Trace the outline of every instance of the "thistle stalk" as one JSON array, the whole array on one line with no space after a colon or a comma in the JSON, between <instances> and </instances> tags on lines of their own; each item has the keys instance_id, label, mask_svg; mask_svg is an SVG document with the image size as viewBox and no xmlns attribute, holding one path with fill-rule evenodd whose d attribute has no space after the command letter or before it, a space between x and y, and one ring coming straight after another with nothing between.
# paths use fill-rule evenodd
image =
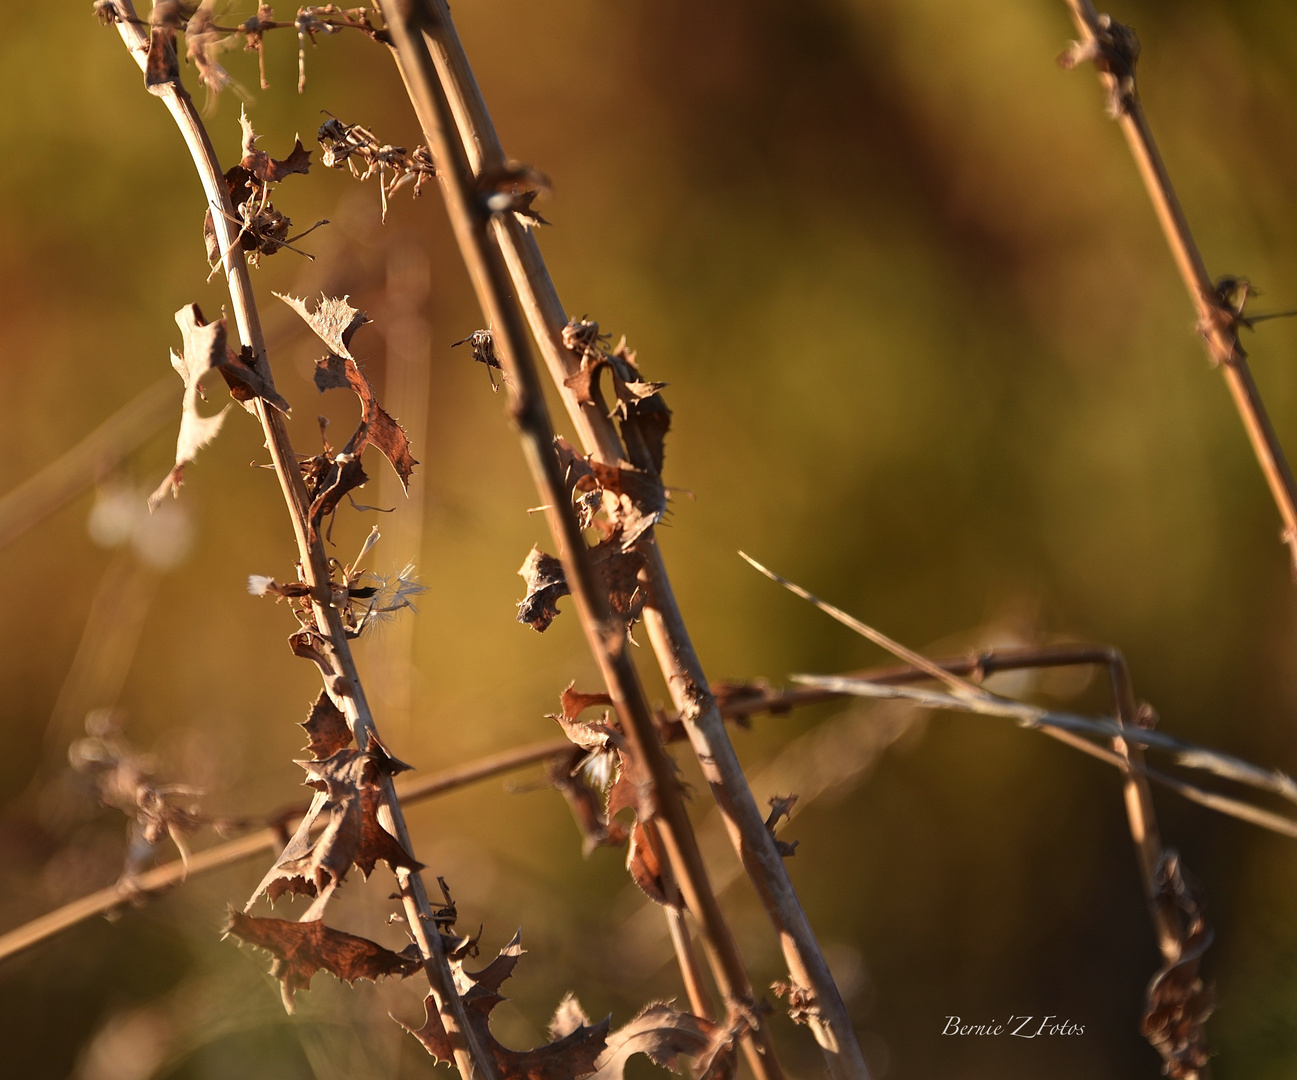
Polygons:
<instances>
[{"instance_id":1,"label":"thistle stalk","mask_svg":"<svg viewBox=\"0 0 1297 1080\"><path fill-rule=\"evenodd\" d=\"M658 735L652 713L627 648L625 629L614 617L599 585L553 449L554 434L533 360L527 331L496 235L496 217L478 196L477 175L461 142L448 96L435 68L424 34L435 24L430 12L419 5L399 5L388 0L380 5L396 51L397 63L437 166L451 222L484 313L489 321L511 384L510 414L519 431L525 456L559 549L566 578L587 640L637 760L642 763L648 779L638 793L641 821L653 822L686 906L697 920L719 990L726 1002L746 1013L750 1027L742 1043L753 1071L762 1080L782 1076L737 945L716 898L683 801L683 793Z\"/></svg>"},{"instance_id":2,"label":"thistle stalk","mask_svg":"<svg viewBox=\"0 0 1297 1080\"><path fill-rule=\"evenodd\" d=\"M310 590L311 605L320 634L329 640L335 665L334 688L358 747L366 751L377 738L376 728L353 657L334 592L326 552L310 527L307 489L281 413L255 397L251 409L262 426L295 535L303 578ZM219 246L238 333L251 355L250 365L270 388L273 384L259 314L246 261L231 222L237 221L215 150L189 95L177 78L150 87L151 92L163 101L184 139L203 186ZM397 879L408 926L418 946L434 1000L454 1049L455 1063L465 1080L475 1076L495 1080L494 1062L482 1050L466 1020L423 882L418 872L398 870ZM115 22L123 42L143 72L147 69L150 36L134 12L131 0L115 0L121 17ZM408 852L412 850L409 833L389 775L381 778L382 805L378 817Z\"/></svg>"},{"instance_id":3,"label":"thistle stalk","mask_svg":"<svg viewBox=\"0 0 1297 1080\"><path fill-rule=\"evenodd\" d=\"M1210 277L1151 130L1136 88L1135 68L1140 47L1132 31L1097 12L1091 0L1066 0L1080 37L1077 47L1063 54L1059 62L1071 67L1082 59L1094 59L1109 98L1110 110L1123 132L1198 318L1197 327L1213 365L1220 368L1283 522L1282 540L1291 548L1295 581L1297 577L1297 486L1238 339L1238 326L1247 324L1240 301L1237 310L1230 306Z\"/></svg>"},{"instance_id":4,"label":"thistle stalk","mask_svg":"<svg viewBox=\"0 0 1297 1080\"><path fill-rule=\"evenodd\" d=\"M640 576L647 595L643 618L656 658L736 851L776 933L792 982L811 993L815 1006L807 1016L833 1078L865 1078L869 1073L848 1013L759 806L749 788L675 598L660 551L650 531L637 545L647 562ZM383 1L380 5L397 44L402 73L418 112L430 89L422 84L438 82L458 134L455 151L465 158L469 177L487 175L507 167L507 160L444 0ZM566 380L580 371L581 358L562 341L568 320L533 235L510 214L499 214L488 225L509 276L500 286L502 296L514 291L585 451L609 466L625 461L656 474L656 468L645 446L625 446L600 402L582 404ZM422 46L434 63L419 82L408 67L397 26L406 23L424 32ZM491 322L498 336L504 324Z\"/></svg>"}]
</instances>

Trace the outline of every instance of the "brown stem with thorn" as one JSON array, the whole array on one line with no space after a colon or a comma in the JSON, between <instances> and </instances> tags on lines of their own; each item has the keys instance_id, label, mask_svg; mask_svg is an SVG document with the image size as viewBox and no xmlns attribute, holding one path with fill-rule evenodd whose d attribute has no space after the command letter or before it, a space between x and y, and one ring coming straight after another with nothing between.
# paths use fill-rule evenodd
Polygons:
<instances>
[{"instance_id":1,"label":"brown stem with thorn","mask_svg":"<svg viewBox=\"0 0 1297 1080\"><path fill-rule=\"evenodd\" d=\"M348 643L339 606L335 606L327 553L309 526L307 489L282 414L257 397L251 407L262 426L289 513L297 543L302 574L311 591L311 602L319 632L330 642L336 666L335 687L358 747L368 749L377 732ZM253 366L269 387L273 386L260 319L244 255L231 226L234 215L224 177L209 136L187 92L177 79L148 88L166 105L184 139L202 183L217 236L239 336L251 352ZM466 1019L420 874L402 870L397 874L408 926L424 958L424 966L443 1024L453 1046L456 1065L465 1080L475 1076L495 1080L494 1061L482 1051ZM116 24L131 57L145 70L150 38L127 0L115 0L125 17ZM383 776L380 820L407 851L412 851L409 834L389 776Z\"/></svg>"},{"instance_id":2,"label":"brown stem with thorn","mask_svg":"<svg viewBox=\"0 0 1297 1080\"><path fill-rule=\"evenodd\" d=\"M1210 277L1148 123L1135 86L1132 60L1130 83L1123 89L1116 74L1102 70L1099 75L1114 103L1118 119L1198 317L1198 328L1213 364L1219 365L1284 524L1283 538L1292 551L1294 574L1297 578L1297 486L1237 337L1238 316L1223 303ZM1084 46L1101 50L1106 28L1090 0L1066 0Z\"/></svg>"},{"instance_id":3,"label":"brown stem with thorn","mask_svg":"<svg viewBox=\"0 0 1297 1080\"><path fill-rule=\"evenodd\" d=\"M792 980L815 997L810 1023L834 1077L857 1078L869 1075L848 1013L794 889L780 853L749 788L683 621L656 541L648 535L638 545L647 562L641 576L648 597L643 618L660 667L737 852L777 934ZM510 214L494 218L491 228L531 330L586 452L609 465L625 460L656 473L640 447L624 447L612 422L598 404L582 405L564 380L580 371L580 358L563 343L562 332L568 321L533 236ZM426 39L458 133L458 149L476 176L502 168L508 164L444 0L420 0L414 6L423 14Z\"/></svg>"},{"instance_id":4,"label":"brown stem with thorn","mask_svg":"<svg viewBox=\"0 0 1297 1080\"><path fill-rule=\"evenodd\" d=\"M686 905L697 921L721 996L750 1015L752 1026L742 1042L753 1072L763 1080L782 1076L743 961L715 895L683 801L683 793L661 741L634 664L627 653L625 629L609 610L606 594L601 591L553 449L554 434L531 353L530 342L488 208L478 196L476 174L461 142L446 91L434 66L426 31L435 40L439 14L427 5L386 1L380 5L395 47L398 65L437 166L451 221L481 305L493 330L511 384L510 412L520 434L526 458L559 549L568 585L589 644L633 751L650 779L639 792L640 817L654 824Z\"/></svg>"}]
</instances>

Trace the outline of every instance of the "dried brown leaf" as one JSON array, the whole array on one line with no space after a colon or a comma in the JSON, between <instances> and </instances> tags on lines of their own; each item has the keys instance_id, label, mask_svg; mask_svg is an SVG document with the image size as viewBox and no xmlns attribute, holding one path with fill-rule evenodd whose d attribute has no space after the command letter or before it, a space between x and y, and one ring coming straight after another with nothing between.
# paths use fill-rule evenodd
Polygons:
<instances>
[{"instance_id":1,"label":"dried brown leaf","mask_svg":"<svg viewBox=\"0 0 1297 1080\"><path fill-rule=\"evenodd\" d=\"M1205 1024L1216 1006L1213 987L1204 982L1200 973L1201 960L1213 939L1213 933L1203 915L1201 897L1182 872L1178 855L1169 851L1158 869L1156 903L1165 913L1170 924L1181 928L1180 956L1162 966L1148 986L1146 1012L1141 1023L1141 1031L1163 1058L1165 1075L1181 1080L1195 1080L1212 1055L1206 1039Z\"/></svg>"},{"instance_id":2,"label":"dried brown leaf","mask_svg":"<svg viewBox=\"0 0 1297 1080\"><path fill-rule=\"evenodd\" d=\"M663 906L678 906L679 898L669 895L662 877L662 862L652 836L642 822L637 822L630 835L630 842L627 854L627 869L632 879L651 900Z\"/></svg>"},{"instance_id":3,"label":"dried brown leaf","mask_svg":"<svg viewBox=\"0 0 1297 1080\"><path fill-rule=\"evenodd\" d=\"M316 760L322 760L349 746L352 740L352 733L344 714L333 702L326 691L321 691L306 721L301 724L308 736L308 748Z\"/></svg>"},{"instance_id":4,"label":"dried brown leaf","mask_svg":"<svg viewBox=\"0 0 1297 1080\"><path fill-rule=\"evenodd\" d=\"M518 621L529 625L539 632L544 632L558 614L557 600L569 593L561 561L534 546L518 572L523 577L527 590L524 600L519 603Z\"/></svg>"},{"instance_id":5,"label":"dried brown leaf","mask_svg":"<svg viewBox=\"0 0 1297 1080\"><path fill-rule=\"evenodd\" d=\"M406 489L417 461L412 457L408 437L400 424L381 407L372 386L350 353L349 346L354 333L369 320L364 314L348 304L346 299L323 297L313 313L308 310L303 300L287 295L276 294L303 318L330 350L330 355L317 363L315 381L318 389L351 388L361 402L361 422L343 451L359 456L366 445L373 445L388 459Z\"/></svg>"},{"instance_id":6,"label":"dried brown leaf","mask_svg":"<svg viewBox=\"0 0 1297 1080\"><path fill-rule=\"evenodd\" d=\"M677 1010L665 1002L654 1002L647 1006L629 1022L608 1036L606 1048L597 1063L597 1069L590 1080L623 1080L626 1064L635 1054L644 1054L654 1063L678 1073L689 1071L689 1065L709 1054L719 1026L708 1020ZM554 1026L567 1026L576 1016L584 1017L574 1000L559 1007L561 1012L568 1007L561 1020L556 1014Z\"/></svg>"},{"instance_id":7,"label":"dried brown leaf","mask_svg":"<svg viewBox=\"0 0 1297 1080\"><path fill-rule=\"evenodd\" d=\"M304 147L299 138L295 138L295 144L288 157L282 160L271 158L269 154L257 148L256 143L260 137L255 132L246 112L242 112L240 117L243 156L239 164L262 185L280 182L289 175L308 173L310 165L310 152Z\"/></svg>"},{"instance_id":8,"label":"dried brown leaf","mask_svg":"<svg viewBox=\"0 0 1297 1080\"><path fill-rule=\"evenodd\" d=\"M204 417L197 411L197 401L204 396L200 378L224 361L226 353L226 330L223 318L207 325L196 305L189 305L178 312L176 318L181 329L184 343L183 355L171 354L171 363L183 380L185 389L174 467L148 501L153 510L168 493L177 494L182 481L185 465L192 460L198 451L214 439L224 421L226 409L211 417Z\"/></svg>"},{"instance_id":9,"label":"dried brown leaf","mask_svg":"<svg viewBox=\"0 0 1297 1080\"><path fill-rule=\"evenodd\" d=\"M637 575L645 564L644 556L636 551L624 551L616 538L610 538L591 548L589 554L599 583L605 591L610 608L628 627L640 614L645 598ZM518 621L530 625L539 632L544 632L558 614L557 601L570 592L560 560L534 547L518 572L524 579L528 593L519 604Z\"/></svg>"},{"instance_id":10,"label":"dried brown leaf","mask_svg":"<svg viewBox=\"0 0 1297 1080\"><path fill-rule=\"evenodd\" d=\"M150 30L150 41L145 70L145 85L150 93L161 94L167 86L180 83L179 65L176 50L176 31L172 27L155 25Z\"/></svg>"},{"instance_id":11,"label":"dried brown leaf","mask_svg":"<svg viewBox=\"0 0 1297 1080\"><path fill-rule=\"evenodd\" d=\"M281 981L281 991L286 1011L293 1013L295 991L308 989L313 975L321 969L349 983L359 979L377 980L386 976L405 977L421 969L421 963L416 959L393 952L367 939L328 927L320 920L297 922L268 917L254 917L231 908L224 936L233 936L246 943L270 952L274 958L270 973Z\"/></svg>"},{"instance_id":12,"label":"dried brown leaf","mask_svg":"<svg viewBox=\"0 0 1297 1080\"><path fill-rule=\"evenodd\" d=\"M491 1054L500 1080L572 1080L594 1073L597 1061L605 1048L608 1020L590 1026L580 1023L561 1037L532 1050L516 1051L501 1045L490 1031L489 1014L504 999L498 992L501 985L512 973L522 953L519 934L513 939L485 969L477 973L457 972L466 1018L478 1041ZM453 1061L453 1050L431 993L425 1000L425 1023L418 1029L407 1028L437 1061Z\"/></svg>"},{"instance_id":13,"label":"dried brown leaf","mask_svg":"<svg viewBox=\"0 0 1297 1080\"><path fill-rule=\"evenodd\" d=\"M345 878L353 863L367 879L380 859L392 869L417 870L423 868L381 824L376 815L382 799L376 780L385 767L384 760L370 753L344 748L323 759L298 762L307 773L306 784L318 791L307 814L248 902L249 908L264 891L272 903L284 894L310 895L324 902ZM325 819L319 835L311 836L318 820Z\"/></svg>"}]
</instances>

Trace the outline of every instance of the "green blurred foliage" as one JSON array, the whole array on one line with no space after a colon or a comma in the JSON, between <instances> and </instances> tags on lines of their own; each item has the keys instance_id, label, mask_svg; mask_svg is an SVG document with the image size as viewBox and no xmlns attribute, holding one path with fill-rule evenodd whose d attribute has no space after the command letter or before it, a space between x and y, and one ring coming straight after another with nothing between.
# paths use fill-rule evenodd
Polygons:
<instances>
[{"instance_id":1,"label":"green blurred foliage","mask_svg":"<svg viewBox=\"0 0 1297 1080\"><path fill-rule=\"evenodd\" d=\"M1062 3L867 0L497 3L456 3L454 13L508 151L554 178L541 244L567 308L628 339L676 412L666 462L674 509L660 537L691 632L713 679L849 669L883 657L737 560L738 547L911 645L949 652L976 645L1073 639L1118 644L1166 729L1292 771L1297 617L1277 517L1224 388L1192 333L1192 312L1094 76L1053 65L1072 31ZM1148 1077L1159 1065L1136 1031L1144 987L1157 965L1114 773L1053 743L988 719L937 717L916 725L850 783L809 802L785 833L800 840L792 877L841 977L879 1077ZM137 615L141 633L110 699L168 779L202 781L214 812L256 812L299 798L299 728L317 679L283 647L292 617L243 589L250 572L292 578L292 537L256 426L238 409L189 469L180 502L195 537L182 564L105 585L136 557L94 543L89 491L7 548L11 599L0 672L6 690L0 915L6 928L116 877L122 849L120 822L76 795L62 764L71 729L47 732L98 595L110 636ZM596 676L570 609L541 637L513 622L523 556L548 537L499 397L455 342L481 323L436 192L397 195L383 226L374 185L319 168L284 185L276 203L300 224L333 224L255 272L297 446L315 450L317 410L348 432L356 407L310 385L315 348L270 291L345 293L377 319L355 342L382 394L392 252L429 253L430 419L418 456L425 510L416 551L381 542L370 563L383 571L415 559L428 588L411 633L394 628L361 648L394 752L428 771L555 732L545 716L569 680L591 688ZM112 32L83 5L23 5L0 39L3 365L12 487L166 373L175 309L195 300L214 318L226 297L202 260L202 195L176 132ZM261 874L259 864L202 879L111 924L89 923L0 970L0 1018L7 1074L35 1078L430 1077L433 1066L385 1015L420 1016L413 986L340 988L322 975L287 1020L259 956L217 940L225 902L241 903ZM1248 275L1272 310L1297 303L1297 18L1289 4L1130 0L1113 13L1142 34L1142 97L1211 269ZM563 992L621 1023L650 996L680 996L660 929L610 850L585 859L561 799L527 777L458 794L411 812L418 856L451 882L466 928L484 924L487 953L522 925L528 950L496 1027L512 1046L537 1041ZM1297 1047L1297 959L1291 843L1158 794L1164 835L1204 886L1217 936L1208 965L1223 1004L1211 1027L1217 1080L1290 1076ZM330 112L412 146L418 130L387 55L357 34L307 47L308 89L298 97L293 34L268 38L269 91L256 90L255 57L226 54L266 149L279 156ZM1277 321L1249 340L1256 375L1284 443L1297 447L1297 324ZM826 724L873 725L877 713L823 708L761 721L735 740L754 772ZM948 1014L981 1020L1053 1012L1086 1025L1076 1039L955 1039L939 1035ZM756 902L741 882L724 893L759 986L781 975L777 948ZM387 885L353 882L333 911L340 926L381 935ZM170 466L173 422L126 460L117 479L150 490ZM390 651L412 649L411 708L383 714ZM227 92L208 116L223 161L237 157L239 99ZM818 1075L817 1053L803 1031L772 1021L793 1075ZM409 539L386 515L346 511L333 535L346 560L373 523ZM686 761L698 819L708 816L706 788ZM1068 706L1105 709L1097 684Z\"/></svg>"}]
</instances>

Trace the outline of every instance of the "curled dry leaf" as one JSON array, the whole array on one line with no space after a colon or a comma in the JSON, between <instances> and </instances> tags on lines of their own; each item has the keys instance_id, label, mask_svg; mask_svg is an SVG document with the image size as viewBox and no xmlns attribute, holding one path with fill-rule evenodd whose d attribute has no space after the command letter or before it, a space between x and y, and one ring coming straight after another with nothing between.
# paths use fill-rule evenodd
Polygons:
<instances>
[{"instance_id":1,"label":"curled dry leaf","mask_svg":"<svg viewBox=\"0 0 1297 1080\"><path fill-rule=\"evenodd\" d=\"M281 992L286 1012L293 1013L295 991L308 989L313 975L321 969L350 984L357 979L377 980L386 976L406 977L422 967L418 959L391 951L372 941L328 927L320 919L297 922L268 917L255 917L229 908L229 922L222 937L233 936L246 943L270 952L274 958L270 973L281 982Z\"/></svg>"},{"instance_id":2,"label":"curled dry leaf","mask_svg":"<svg viewBox=\"0 0 1297 1080\"><path fill-rule=\"evenodd\" d=\"M305 729L308 739L308 748L316 760L322 760L349 746L352 740L352 732L344 714L333 702L326 691L321 691L306 720L300 725Z\"/></svg>"},{"instance_id":3,"label":"curled dry leaf","mask_svg":"<svg viewBox=\"0 0 1297 1080\"><path fill-rule=\"evenodd\" d=\"M561 1035L545 1045L526 1051L513 1050L498 1043L490 1029L489 1016L494 1007L506 999L499 994L500 986L512 974L523 951L518 933L487 967L476 973L465 972L460 963L454 963L455 976L467 1021L478 1041L493 1058L499 1080L572 1080L592 1074L605 1049L609 1020L589 1025L582 1018ZM404 1026L437 1061L453 1062L452 1045L443 1025L432 994L425 999L425 1022L418 1030Z\"/></svg>"},{"instance_id":4,"label":"curled dry leaf","mask_svg":"<svg viewBox=\"0 0 1297 1080\"><path fill-rule=\"evenodd\" d=\"M148 500L153 510L168 493L176 494L183 478L184 466L215 437L224 420L225 410L213 417L202 417L197 410L197 399L205 396L200 379L214 368L219 371L236 399L246 403L260 397L281 411L288 412L288 405L268 381L228 347L225 319L207 323L197 304L189 304L177 311L175 318L183 339L182 355L171 353L171 363L185 384L181 426L177 442L176 463L168 476Z\"/></svg>"},{"instance_id":5,"label":"curled dry leaf","mask_svg":"<svg viewBox=\"0 0 1297 1080\"><path fill-rule=\"evenodd\" d=\"M607 596L610 609L629 629L642 610L645 599L637 576L645 564L644 555L635 551L624 551L616 538L601 542L589 551L596 575ZM558 614L557 601L570 593L561 562L534 546L518 572L526 584L527 594L519 604L518 621L542 633Z\"/></svg>"},{"instance_id":6,"label":"curled dry leaf","mask_svg":"<svg viewBox=\"0 0 1297 1080\"><path fill-rule=\"evenodd\" d=\"M291 219L276 209L270 199L270 188L290 175L307 173L310 166L309 153L298 138L286 159L274 159L255 145L259 139L244 111L240 116L243 155L239 163L228 170L223 177L240 226L237 242L251 263L256 265L262 255L273 255L300 237L289 237L292 225ZM209 263L215 266L223 256L210 209L204 221L204 235Z\"/></svg>"},{"instance_id":7,"label":"curled dry leaf","mask_svg":"<svg viewBox=\"0 0 1297 1080\"><path fill-rule=\"evenodd\" d=\"M412 456L407 435L399 423L380 406L372 386L351 354L349 346L355 332L369 321L365 314L350 306L346 299L322 297L314 312L309 311L304 300L287 295L275 294L303 318L330 351L330 355L316 363L315 381L318 389L350 388L361 402L361 421L339 457L349 454L358 458L366 445L373 445L388 459L406 489L413 470L418 463ZM340 492L331 504L334 508L342 496Z\"/></svg>"},{"instance_id":8,"label":"curled dry leaf","mask_svg":"<svg viewBox=\"0 0 1297 1080\"><path fill-rule=\"evenodd\" d=\"M549 779L563 794L582 834L585 855L599 846L619 846L629 834L615 819L622 810L631 809L638 818L630 834L626 868L635 882L656 903L678 907L679 897L665 887L655 831L645 826L651 815L652 782L622 732L619 723L605 714L602 721L580 722L579 713L590 706L611 704L608 695L580 693L572 683L562 692L562 713L553 716L576 749L570 757L553 763Z\"/></svg>"},{"instance_id":9,"label":"curled dry leaf","mask_svg":"<svg viewBox=\"0 0 1297 1080\"><path fill-rule=\"evenodd\" d=\"M607 465L587 455L582 455L564 438L556 436L554 445L569 493L577 510L582 527L598 526L606 539L616 537L624 550L629 550L647 530L660 521L667 508L666 492L657 474L625 465ZM602 509L607 521L598 520L593 516Z\"/></svg>"},{"instance_id":10,"label":"curled dry leaf","mask_svg":"<svg viewBox=\"0 0 1297 1080\"><path fill-rule=\"evenodd\" d=\"M1201 979L1200 961L1213 940L1213 932L1204 919L1200 897L1182 873L1178 855L1169 851L1158 869L1156 903L1169 917L1170 922L1181 927L1180 956L1163 966L1150 982L1147 993L1147 1008L1140 1030L1164 1060L1164 1074L1179 1080L1195 1080L1212 1056L1206 1041L1205 1024L1216 1006L1213 988Z\"/></svg>"},{"instance_id":11,"label":"curled dry leaf","mask_svg":"<svg viewBox=\"0 0 1297 1080\"><path fill-rule=\"evenodd\" d=\"M649 1004L629 1022L607 1036L605 1050L600 1056L590 1080L623 1080L625 1068L630 1058L642 1053L653 1063L679 1073L685 1073L692 1064L695 1072L700 1060L709 1059L719 1028L711 1021L677 1010L664 1001ZM560 1006L550 1027L552 1036L559 1038L589 1021L575 998L570 993Z\"/></svg>"},{"instance_id":12,"label":"curled dry leaf","mask_svg":"<svg viewBox=\"0 0 1297 1080\"><path fill-rule=\"evenodd\" d=\"M495 352L492 332L487 329L479 329L452 344L451 348L469 343L474 362L482 363L487 369L492 391L497 392L499 385L495 380L494 371L501 371L502 381L507 381L508 377L502 364Z\"/></svg>"},{"instance_id":13,"label":"curled dry leaf","mask_svg":"<svg viewBox=\"0 0 1297 1080\"><path fill-rule=\"evenodd\" d=\"M264 892L272 903L285 894L317 897L310 913L318 913L354 863L367 879L381 859L393 869L417 870L423 868L378 821L377 812L382 800L377 782L380 772L397 771L390 756L344 748L325 758L297 763L308 773L305 783L318 791L306 816L245 907L245 912ZM311 836L320 821L324 826L317 836Z\"/></svg>"},{"instance_id":14,"label":"curled dry leaf","mask_svg":"<svg viewBox=\"0 0 1297 1080\"><path fill-rule=\"evenodd\" d=\"M667 383L644 381L638 370L636 353L628 348L624 337L610 353L605 347L606 335L601 335L597 322L583 319L570 321L563 331L563 339L567 348L581 357L580 371L564 380L582 405L599 405L598 376L605 367L610 371L615 402L610 414L618 418L622 437L633 465L660 475L663 466L665 437L669 429L671 413L660 393Z\"/></svg>"}]
</instances>

